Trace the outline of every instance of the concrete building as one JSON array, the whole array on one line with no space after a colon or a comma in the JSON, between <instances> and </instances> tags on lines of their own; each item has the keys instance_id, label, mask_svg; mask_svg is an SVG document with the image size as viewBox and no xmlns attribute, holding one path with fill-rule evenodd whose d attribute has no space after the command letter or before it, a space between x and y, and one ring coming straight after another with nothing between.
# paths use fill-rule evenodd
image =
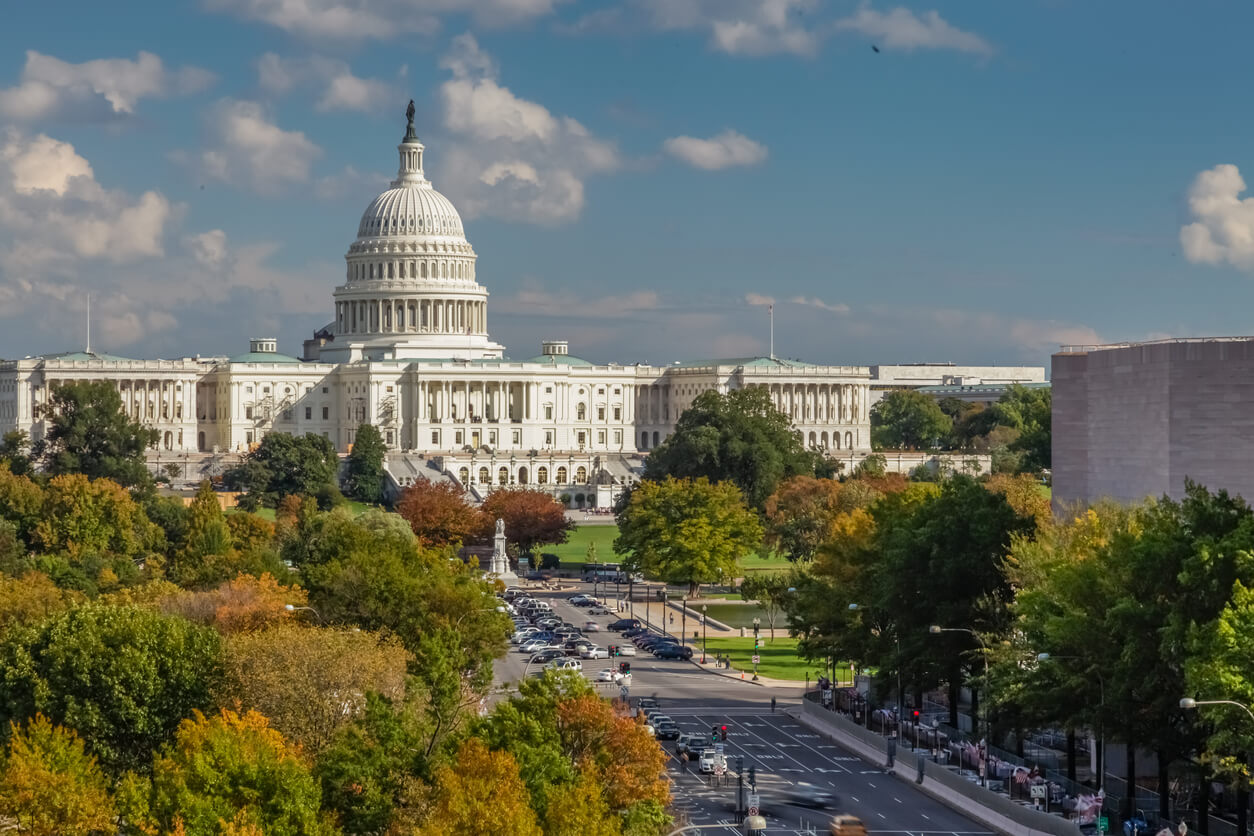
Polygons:
<instances>
[{"instance_id":1,"label":"concrete building","mask_svg":"<svg viewBox=\"0 0 1254 836\"><path fill-rule=\"evenodd\" d=\"M992 406L1013 386L1020 386L1026 389L1050 389L1050 382L1037 382L1015 383L951 384L919 387L915 390L938 400L954 399L966 402L981 404L986 407Z\"/></svg>"},{"instance_id":2,"label":"concrete building","mask_svg":"<svg viewBox=\"0 0 1254 836\"><path fill-rule=\"evenodd\" d=\"M1107 498L1132 503L1149 496L1182 497L1186 478L1254 500L1254 346L1254 337L1176 339L1139 343L1064 347L1052 357L1053 411L1053 498L1056 509Z\"/></svg>"},{"instance_id":3,"label":"concrete building","mask_svg":"<svg viewBox=\"0 0 1254 836\"><path fill-rule=\"evenodd\" d=\"M872 406L890 391L931 387L959 387L977 385L995 385L1003 387L1013 384L1045 383L1046 379L1044 366L961 366L951 363L937 363L890 364L870 366L871 382L870 402Z\"/></svg>"}]
</instances>

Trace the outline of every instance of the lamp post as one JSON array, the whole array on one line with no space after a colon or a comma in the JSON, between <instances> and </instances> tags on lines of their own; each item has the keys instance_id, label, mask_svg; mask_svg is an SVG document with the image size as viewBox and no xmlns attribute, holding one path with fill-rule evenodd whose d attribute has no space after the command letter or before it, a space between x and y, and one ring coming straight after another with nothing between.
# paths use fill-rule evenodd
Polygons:
<instances>
[{"instance_id":1,"label":"lamp post","mask_svg":"<svg viewBox=\"0 0 1254 836\"><path fill-rule=\"evenodd\" d=\"M686 646L686 616L688 604L687 595L681 598L681 646Z\"/></svg>"},{"instance_id":2,"label":"lamp post","mask_svg":"<svg viewBox=\"0 0 1254 836\"><path fill-rule=\"evenodd\" d=\"M307 611L312 612L320 624L324 623L324 621L320 614L312 607L304 606L296 606L288 603L285 607L286 612L293 613L299 611Z\"/></svg>"},{"instance_id":3,"label":"lamp post","mask_svg":"<svg viewBox=\"0 0 1254 836\"><path fill-rule=\"evenodd\" d=\"M991 743L991 728L989 727L988 698L989 685L988 678L988 647L982 638L973 630L969 628L949 628L936 625L931 625L928 632L935 635L947 632L959 632L969 634L977 640L984 652L985 688L985 700L983 705L985 722L985 741L983 761L983 768L981 777L983 786L987 789L988 783L987 769L989 750Z\"/></svg>"},{"instance_id":4,"label":"lamp post","mask_svg":"<svg viewBox=\"0 0 1254 836\"><path fill-rule=\"evenodd\" d=\"M706 626L708 605L702 604L702 664L705 664L706 650Z\"/></svg>"},{"instance_id":5,"label":"lamp post","mask_svg":"<svg viewBox=\"0 0 1254 836\"><path fill-rule=\"evenodd\" d=\"M758 663L758 652L760 641L759 635L760 631L760 618L756 617L753 619L754 637L753 664L753 680L757 682L759 678L757 673Z\"/></svg>"},{"instance_id":6,"label":"lamp post","mask_svg":"<svg viewBox=\"0 0 1254 836\"><path fill-rule=\"evenodd\" d=\"M1254 721L1254 712L1249 707L1242 703L1230 700L1199 700L1188 697L1179 699L1179 708L1186 710L1195 710L1198 706L1211 705L1227 705L1239 707ZM1237 827L1237 836L1244 836L1247 832L1248 810L1248 791L1242 783L1238 788L1237 807L1238 816ZM1248 755L1242 754L1242 760Z\"/></svg>"},{"instance_id":7,"label":"lamp post","mask_svg":"<svg viewBox=\"0 0 1254 836\"><path fill-rule=\"evenodd\" d=\"M1099 682L1099 707L1097 757L1098 765L1097 787L1100 792L1104 787L1104 775L1106 767L1106 755L1104 735L1104 679L1099 667L1093 671ZM1036 659L1040 662L1045 662L1051 660L1070 660L1083 661L1082 657L1074 656L1053 656L1047 652L1036 654ZM1182 700L1181 708L1185 707Z\"/></svg>"}]
</instances>

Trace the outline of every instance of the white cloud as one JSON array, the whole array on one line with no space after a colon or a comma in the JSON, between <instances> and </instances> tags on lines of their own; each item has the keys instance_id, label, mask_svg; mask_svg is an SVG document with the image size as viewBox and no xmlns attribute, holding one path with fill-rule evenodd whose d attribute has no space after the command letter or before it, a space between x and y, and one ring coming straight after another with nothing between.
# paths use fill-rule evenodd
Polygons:
<instances>
[{"instance_id":1,"label":"white cloud","mask_svg":"<svg viewBox=\"0 0 1254 836\"><path fill-rule=\"evenodd\" d=\"M810 55L816 52L820 44L820 37L804 18L819 7L818 0L635 0L650 26L663 31L698 31L707 33L712 47L719 51L741 55L763 55L779 53Z\"/></svg>"},{"instance_id":2,"label":"white cloud","mask_svg":"<svg viewBox=\"0 0 1254 836\"><path fill-rule=\"evenodd\" d=\"M468 15L484 26L508 26L547 16L559 5L570 0L203 0L209 10L229 13L244 19L267 23L298 36L322 40L394 39L414 35L429 35L438 30L444 16Z\"/></svg>"},{"instance_id":3,"label":"white cloud","mask_svg":"<svg viewBox=\"0 0 1254 836\"><path fill-rule=\"evenodd\" d=\"M259 84L263 90L271 94L282 95L301 85L317 85L323 89L315 105L316 109L323 112L338 110L377 112L390 103L395 104L402 96L388 83L375 79L366 79L355 76L346 62L318 56L302 59L285 59L273 53L265 53L258 62Z\"/></svg>"},{"instance_id":4,"label":"white cloud","mask_svg":"<svg viewBox=\"0 0 1254 836\"><path fill-rule=\"evenodd\" d=\"M756 293L749 293L745 295L745 302L751 306L770 306L775 304L775 298Z\"/></svg>"},{"instance_id":5,"label":"white cloud","mask_svg":"<svg viewBox=\"0 0 1254 836\"><path fill-rule=\"evenodd\" d=\"M213 268L226 263L228 250L226 233L219 229L215 229L190 237L187 242L187 247L196 261L203 266Z\"/></svg>"},{"instance_id":6,"label":"white cloud","mask_svg":"<svg viewBox=\"0 0 1254 836\"><path fill-rule=\"evenodd\" d=\"M796 296L789 299L791 303L799 305L812 307L838 314L847 314L850 310L849 306L842 303L827 303L817 297Z\"/></svg>"},{"instance_id":7,"label":"white cloud","mask_svg":"<svg viewBox=\"0 0 1254 836\"><path fill-rule=\"evenodd\" d=\"M207 176L263 192L273 192L286 183L309 181L311 163L322 155L321 149L301 132L283 130L274 123L258 103L228 99L218 103L208 119L218 145L200 153L200 163Z\"/></svg>"},{"instance_id":8,"label":"white cloud","mask_svg":"<svg viewBox=\"0 0 1254 836\"><path fill-rule=\"evenodd\" d=\"M100 59L74 64L31 50L26 53L26 62L17 86L0 90L0 115L14 120L32 120L58 115L72 108L80 115L116 117L133 115L140 101L145 98L160 98L197 92L208 87L214 80L213 73L194 67L167 69L159 56L141 51L135 59Z\"/></svg>"},{"instance_id":9,"label":"white cloud","mask_svg":"<svg viewBox=\"0 0 1254 836\"><path fill-rule=\"evenodd\" d=\"M852 15L837 21L834 25L835 30L855 31L872 39L881 47L911 51L917 49L950 49L985 56L993 54L993 47L983 38L976 34L956 28L946 21L934 9L918 15L906 8L900 7L881 13L864 4Z\"/></svg>"},{"instance_id":10,"label":"white cloud","mask_svg":"<svg viewBox=\"0 0 1254 836\"><path fill-rule=\"evenodd\" d=\"M708 139L685 136L672 137L664 141L663 147L671 155L693 166L707 170L718 170L731 167L756 165L764 161L768 155L767 147L733 130L728 129Z\"/></svg>"},{"instance_id":11,"label":"white cloud","mask_svg":"<svg viewBox=\"0 0 1254 836\"><path fill-rule=\"evenodd\" d=\"M494 310L505 314L550 317L568 317L576 320L597 319L618 319L631 318L647 312L655 312L661 310L661 299L654 290L643 290L625 294L612 294L604 296L592 296L575 289L551 290L535 280L525 280L520 288L510 296L497 300ZM573 306L569 303L574 297L579 299L578 304Z\"/></svg>"},{"instance_id":12,"label":"white cloud","mask_svg":"<svg viewBox=\"0 0 1254 836\"><path fill-rule=\"evenodd\" d=\"M472 34L458 36L440 64L453 75L440 87L444 127L458 138L449 151L441 153L435 169L464 216L488 215L539 224L553 224L571 221L578 217L584 205L584 180L591 175L613 171L622 164L615 145L595 137L578 120L552 113L541 104L518 96L498 82L496 63L479 46Z\"/></svg>"},{"instance_id":13,"label":"white cloud","mask_svg":"<svg viewBox=\"0 0 1254 836\"><path fill-rule=\"evenodd\" d=\"M1185 256L1190 261L1211 264L1230 264L1242 270L1254 272L1254 197L1240 198L1247 186L1236 165L1222 164L1200 173L1195 177L1188 194L1189 209L1195 221L1180 228L1180 240Z\"/></svg>"}]
</instances>

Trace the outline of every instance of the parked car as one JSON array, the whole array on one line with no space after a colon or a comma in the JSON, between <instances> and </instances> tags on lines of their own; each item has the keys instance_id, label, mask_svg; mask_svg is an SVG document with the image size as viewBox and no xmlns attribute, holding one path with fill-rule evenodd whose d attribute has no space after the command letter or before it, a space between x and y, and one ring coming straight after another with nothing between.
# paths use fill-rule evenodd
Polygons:
<instances>
[{"instance_id":1,"label":"parked car","mask_svg":"<svg viewBox=\"0 0 1254 836\"><path fill-rule=\"evenodd\" d=\"M606 615L611 614L611 610L600 604L596 604L589 608L589 614Z\"/></svg>"},{"instance_id":2,"label":"parked car","mask_svg":"<svg viewBox=\"0 0 1254 836\"><path fill-rule=\"evenodd\" d=\"M637 655L637 650L634 645L627 643L614 645L613 646L616 650L618 656L628 656L633 657Z\"/></svg>"},{"instance_id":3,"label":"parked car","mask_svg":"<svg viewBox=\"0 0 1254 836\"><path fill-rule=\"evenodd\" d=\"M546 648L535 653L529 660L529 664L543 664L562 659L565 653L560 649L556 648Z\"/></svg>"},{"instance_id":4,"label":"parked car","mask_svg":"<svg viewBox=\"0 0 1254 836\"><path fill-rule=\"evenodd\" d=\"M654 655L660 659L669 659L688 660L692 658L693 654L693 649L689 647L676 645L667 645L656 649Z\"/></svg>"},{"instance_id":5,"label":"parked car","mask_svg":"<svg viewBox=\"0 0 1254 836\"><path fill-rule=\"evenodd\" d=\"M583 658L588 659L609 659L608 651L604 648L593 645L584 647L578 654Z\"/></svg>"},{"instance_id":6,"label":"parked car","mask_svg":"<svg viewBox=\"0 0 1254 836\"><path fill-rule=\"evenodd\" d=\"M547 639L535 638L529 638L520 644L519 651L523 653L532 653L542 647L547 647L549 643Z\"/></svg>"},{"instance_id":7,"label":"parked car","mask_svg":"<svg viewBox=\"0 0 1254 836\"><path fill-rule=\"evenodd\" d=\"M608 625L608 629L613 631L620 632L640 627L642 623L638 620L633 618L625 618L616 620Z\"/></svg>"},{"instance_id":8,"label":"parked car","mask_svg":"<svg viewBox=\"0 0 1254 836\"><path fill-rule=\"evenodd\" d=\"M595 681L602 682L618 682L621 675L617 670L611 669L603 669L595 676Z\"/></svg>"},{"instance_id":9,"label":"parked car","mask_svg":"<svg viewBox=\"0 0 1254 836\"><path fill-rule=\"evenodd\" d=\"M569 658L561 658L550 661L545 668L552 670L582 672L582 663L579 659Z\"/></svg>"}]
</instances>

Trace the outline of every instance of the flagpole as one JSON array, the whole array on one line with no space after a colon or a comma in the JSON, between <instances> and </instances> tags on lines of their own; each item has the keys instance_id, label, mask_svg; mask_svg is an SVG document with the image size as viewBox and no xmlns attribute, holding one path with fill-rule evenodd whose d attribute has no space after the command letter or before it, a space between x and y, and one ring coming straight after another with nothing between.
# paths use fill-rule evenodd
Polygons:
<instances>
[{"instance_id":1,"label":"flagpole","mask_svg":"<svg viewBox=\"0 0 1254 836\"><path fill-rule=\"evenodd\" d=\"M775 359L773 344L773 303L768 306L768 311L770 323L769 359Z\"/></svg>"}]
</instances>

